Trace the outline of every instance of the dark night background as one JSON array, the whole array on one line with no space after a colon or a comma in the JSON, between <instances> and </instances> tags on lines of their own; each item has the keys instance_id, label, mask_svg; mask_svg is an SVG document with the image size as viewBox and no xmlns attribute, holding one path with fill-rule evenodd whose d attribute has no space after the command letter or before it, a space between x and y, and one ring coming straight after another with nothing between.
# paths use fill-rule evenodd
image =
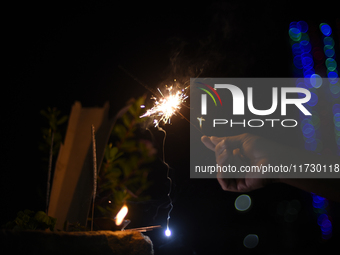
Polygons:
<instances>
[{"instance_id":1,"label":"dark night background","mask_svg":"<svg viewBox=\"0 0 340 255\"><path fill-rule=\"evenodd\" d=\"M44 210L44 200L41 194L45 190L46 171L42 170L38 145L41 140L41 128L44 122L38 111L55 106L67 115L76 99L84 106L101 106L108 100L113 114L123 107L128 100L149 92L120 69L119 64L152 88L169 83L175 78L180 81L185 81L201 72L200 77L292 77L292 56L289 43L288 28L291 21L306 20L310 26L317 26L321 22L328 22L336 33L339 29L334 2L319 1L302 4L292 1L268 1L264 4L243 1L179 3L171 2L125 2L102 1L102 2L74 4L69 2L13 3L4 9L6 17L2 30L4 78L2 88L1 145L2 149L0 182L1 188L1 225L14 218L17 211L25 209ZM216 180L194 180L189 178L189 124L178 116L173 119L174 125L165 127L168 133L166 144L166 160L172 168L172 174L175 184L173 193L174 203L170 224L173 234L171 238L166 239L162 229L147 233L153 241L156 254L225 254L229 253L278 254L325 254L335 248L340 236L339 204L330 202L330 213L333 217L333 237L327 241L322 241L310 194L285 185L277 185L249 193L253 200L253 206L249 212L242 214L235 211L234 202L237 194L222 191ZM167 208L161 207L157 217L153 220L158 205L166 202L167 183L165 168L159 168L165 175L159 174L154 188L154 202L132 206L130 218L134 227L157 224L166 225ZM296 221L287 222L276 212L280 202L294 200L300 200L302 208ZM289 137L276 137L274 133L266 136L293 146L303 146L302 134L297 133ZM260 239L257 248L248 249L243 246L243 238L250 233L257 234ZM183 108L181 112L189 118L189 110ZM334 37L335 42L339 44L339 37Z\"/></svg>"}]
</instances>

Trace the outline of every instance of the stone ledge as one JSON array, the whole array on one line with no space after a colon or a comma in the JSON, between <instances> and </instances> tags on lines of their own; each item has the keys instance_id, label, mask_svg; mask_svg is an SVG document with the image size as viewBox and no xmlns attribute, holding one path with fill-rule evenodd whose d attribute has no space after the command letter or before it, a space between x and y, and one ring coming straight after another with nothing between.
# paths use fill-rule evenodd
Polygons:
<instances>
[{"instance_id":1,"label":"stone ledge","mask_svg":"<svg viewBox=\"0 0 340 255\"><path fill-rule=\"evenodd\" d=\"M36 231L30 231L28 230L22 231L0 230L0 244L1 250L6 251L10 254L70 254L74 255L81 254L99 254L103 255L110 254L118 254L131 255L135 254L144 255L148 255L153 254L153 244L149 237L142 234L136 231L106 231L72 232L58 232Z\"/></svg>"}]
</instances>

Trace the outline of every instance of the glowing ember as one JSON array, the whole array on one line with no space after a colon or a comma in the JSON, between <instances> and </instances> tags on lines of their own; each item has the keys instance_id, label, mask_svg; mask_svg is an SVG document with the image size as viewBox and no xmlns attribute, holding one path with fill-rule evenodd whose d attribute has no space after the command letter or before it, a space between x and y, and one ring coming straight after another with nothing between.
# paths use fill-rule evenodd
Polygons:
<instances>
[{"instance_id":1,"label":"glowing ember","mask_svg":"<svg viewBox=\"0 0 340 255\"><path fill-rule=\"evenodd\" d=\"M171 237L171 231L167 228L166 232L165 230L165 235L169 237L170 235Z\"/></svg>"},{"instance_id":2,"label":"glowing ember","mask_svg":"<svg viewBox=\"0 0 340 255\"><path fill-rule=\"evenodd\" d=\"M163 121L165 123L163 124L170 123L170 118L181 108L181 104L189 97L185 94L185 89L173 91L173 86L169 86L171 87L167 87L168 92L168 96L164 96L162 92L158 89L158 90L162 97L158 100L155 97L151 98L155 100L154 107L148 110L147 111L144 115L140 116L141 118L144 117L154 117L154 123L156 128L159 124L159 123Z\"/></svg>"},{"instance_id":3,"label":"glowing ember","mask_svg":"<svg viewBox=\"0 0 340 255\"><path fill-rule=\"evenodd\" d=\"M128 212L128 208L125 204L117 214L115 218L115 222L117 226L121 225L124 219Z\"/></svg>"}]
</instances>

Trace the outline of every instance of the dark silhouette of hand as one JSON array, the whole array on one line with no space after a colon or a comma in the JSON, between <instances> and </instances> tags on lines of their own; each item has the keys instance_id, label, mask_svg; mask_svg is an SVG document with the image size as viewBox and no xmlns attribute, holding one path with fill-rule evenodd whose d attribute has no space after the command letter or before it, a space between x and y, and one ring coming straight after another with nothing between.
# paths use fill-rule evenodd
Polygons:
<instances>
[{"instance_id":1,"label":"dark silhouette of hand","mask_svg":"<svg viewBox=\"0 0 340 255\"><path fill-rule=\"evenodd\" d=\"M339 157L328 155L318 155L312 152L286 146L282 145L261 137L246 133L241 135L226 137L211 137L203 136L201 139L207 148L215 152L216 160L217 164L222 167L230 165L235 166L237 170L242 166L258 166L265 165L280 166L308 164L333 165L339 165ZM296 178L292 175L279 174L256 172L245 172L243 176L237 173L237 177L232 173L225 173L221 171L217 173L217 178L223 190L237 192L248 192L265 186L271 183L278 182L285 183L307 191L312 192L335 201L340 201L340 173L338 178L327 179L311 178L308 179Z\"/></svg>"},{"instance_id":2,"label":"dark silhouette of hand","mask_svg":"<svg viewBox=\"0 0 340 255\"><path fill-rule=\"evenodd\" d=\"M249 134L242 134L242 135L227 137L211 137L203 136L201 139L205 146L215 152L216 161L219 166L233 165L238 169L243 165L249 165L256 166L278 163L273 161L279 161L277 155L282 155L283 148L280 145L261 137ZM217 178L221 186L224 190L242 192L246 192L263 187L268 184L274 181L274 180L267 176L264 179L261 173L245 173L244 178L233 178L232 174L228 173L218 172Z\"/></svg>"}]
</instances>

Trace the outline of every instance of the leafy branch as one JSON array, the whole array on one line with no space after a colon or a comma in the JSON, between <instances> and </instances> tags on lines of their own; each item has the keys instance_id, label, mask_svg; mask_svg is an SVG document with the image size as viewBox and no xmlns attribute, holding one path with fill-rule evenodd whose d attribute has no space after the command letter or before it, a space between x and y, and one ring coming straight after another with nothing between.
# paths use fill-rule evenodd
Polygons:
<instances>
[{"instance_id":1,"label":"leafy branch","mask_svg":"<svg viewBox=\"0 0 340 255\"><path fill-rule=\"evenodd\" d=\"M102 216L111 216L119 210L119 209L126 201L131 200L139 201L148 199L148 196L143 195L143 192L147 190L152 183L147 179L151 169L148 165L155 160L156 151L151 142L147 140L138 137L139 124L146 120L140 117L142 114L141 106L146 98L142 97L133 102L129 110L117 122L112 131L111 137L114 142L109 143L106 147L104 161L99 172L98 181L98 196L96 201L96 207Z\"/></svg>"}]
</instances>

